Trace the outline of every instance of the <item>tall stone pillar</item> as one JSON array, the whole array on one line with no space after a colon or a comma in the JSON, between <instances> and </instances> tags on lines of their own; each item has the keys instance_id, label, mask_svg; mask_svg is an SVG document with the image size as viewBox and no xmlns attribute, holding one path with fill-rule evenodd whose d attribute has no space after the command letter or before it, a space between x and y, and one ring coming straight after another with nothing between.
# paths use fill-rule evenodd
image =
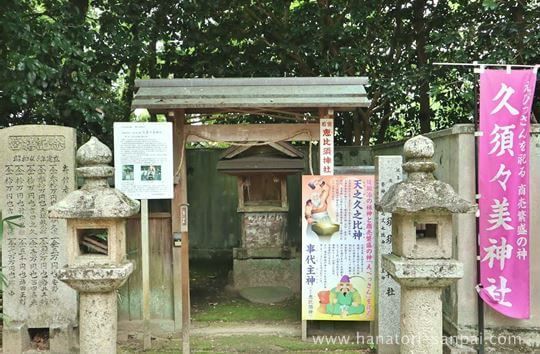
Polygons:
<instances>
[{"instance_id":1,"label":"tall stone pillar","mask_svg":"<svg viewBox=\"0 0 540 354\"><path fill-rule=\"evenodd\" d=\"M116 348L116 336L111 335L111 333L117 333L117 296L115 292L108 292L104 293L86 293L81 297L80 304L81 313L80 316L80 342L89 350L95 353L101 352L105 348ZM102 340L95 340L99 338Z\"/></svg>"},{"instance_id":2,"label":"tall stone pillar","mask_svg":"<svg viewBox=\"0 0 540 354\"><path fill-rule=\"evenodd\" d=\"M387 254L392 252L392 221L390 213L376 212L376 275L378 273L376 299L376 308L377 314L376 319L373 323L373 335L382 338L394 338L399 337L400 298L401 294L400 286L396 282L387 272L382 270L382 255ZM376 201L379 201L386 192L390 186L401 181L403 177L402 168L402 156L375 156L376 190ZM391 344L383 341L377 345L378 353L393 354L399 352L399 347L396 342Z\"/></svg>"},{"instance_id":3,"label":"tall stone pillar","mask_svg":"<svg viewBox=\"0 0 540 354\"><path fill-rule=\"evenodd\" d=\"M79 313L80 341L80 354L109 353L116 354L117 324L117 305L116 290L127 280L133 269L133 264L126 260L126 244L125 219L139 211L139 202L132 200L118 190L109 187L107 179L113 175L114 169L108 165L112 160L112 150L93 137L77 151L78 175L85 178L85 182L81 189L72 192L59 202L49 208L49 217L67 219L68 237L68 265L56 272L56 277L80 293Z\"/></svg>"},{"instance_id":4,"label":"tall stone pillar","mask_svg":"<svg viewBox=\"0 0 540 354\"><path fill-rule=\"evenodd\" d=\"M392 213L392 232L393 236L392 253L383 257L383 268L401 285L401 303L400 322L401 340L400 353L419 353L442 354L442 306L441 297L443 288L463 277L463 267L462 263L452 259L452 215L458 213L466 213L475 211L475 206L459 197L450 185L436 180L433 175L436 165L432 160L434 152L434 144L429 138L418 136L406 142L404 146L404 156L406 160L402 167L408 174L407 180L392 186L377 205L377 210Z\"/></svg>"}]
</instances>

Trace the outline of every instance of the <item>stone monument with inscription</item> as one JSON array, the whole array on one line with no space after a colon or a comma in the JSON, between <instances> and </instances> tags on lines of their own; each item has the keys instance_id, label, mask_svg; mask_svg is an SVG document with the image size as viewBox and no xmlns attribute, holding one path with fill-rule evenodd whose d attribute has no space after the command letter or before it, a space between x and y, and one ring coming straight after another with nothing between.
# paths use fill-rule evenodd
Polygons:
<instances>
[{"instance_id":1,"label":"stone monument with inscription","mask_svg":"<svg viewBox=\"0 0 540 354\"><path fill-rule=\"evenodd\" d=\"M3 290L3 300L4 316L9 320L4 322L3 337L3 353L21 353L28 349L30 344L30 330L49 328L50 350L55 353L70 353L75 343L74 329L77 325L77 301L76 292L53 276L54 271L65 265L67 261L66 246L66 221L49 219L47 208L75 189L75 165L76 131L71 128L56 126L34 125L12 127L0 130L0 207L4 217L21 214L20 222L24 227L4 230L2 245L2 265L7 284Z\"/></svg>"},{"instance_id":2,"label":"stone monument with inscription","mask_svg":"<svg viewBox=\"0 0 540 354\"><path fill-rule=\"evenodd\" d=\"M392 252L392 218L390 213L376 212L377 251L376 264L378 276L377 283L377 317L373 327L374 331L373 335L379 337L383 343L379 344L378 349L380 353L390 354L399 352L399 345L395 344L387 344L389 338L394 338L399 337L400 333L399 323L401 290L399 284L392 278L388 272L382 269L382 256ZM402 181L402 156L375 156L376 186L377 203L391 186Z\"/></svg>"}]
</instances>

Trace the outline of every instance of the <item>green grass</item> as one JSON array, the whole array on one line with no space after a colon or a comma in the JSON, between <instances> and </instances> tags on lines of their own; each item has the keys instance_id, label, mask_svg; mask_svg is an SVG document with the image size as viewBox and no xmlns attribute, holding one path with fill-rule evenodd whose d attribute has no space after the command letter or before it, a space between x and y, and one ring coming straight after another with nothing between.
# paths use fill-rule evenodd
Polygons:
<instances>
[{"instance_id":1,"label":"green grass","mask_svg":"<svg viewBox=\"0 0 540 354\"><path fill-rule=\"evenodd\" d=\"M194 321L209 322L231 322L254 321L291 321L300 320L300 302L298 298L281 303L277 303L272 305L252 303L236 295L228 293L225 289L228 282L228 273L232 268L232 261L221 261L212 262L204 261L195 261L190 263L191 297L191 303L192 317Z\"/></svg>"},{"instance_id":2,"label":"green grass","mask_svg":"<svg viewBox=\"0 0 540 354\"><path fill-rule=\"evenodd\" d=\"M300 304L298 299L294 299L286 302L272 305L255 304L240 298L233 299L223 299L224 303L210 304L192 314L195 321L212 322L230 322L253 321L295 321L300 319Z\"/></svg>"}]
</instances>

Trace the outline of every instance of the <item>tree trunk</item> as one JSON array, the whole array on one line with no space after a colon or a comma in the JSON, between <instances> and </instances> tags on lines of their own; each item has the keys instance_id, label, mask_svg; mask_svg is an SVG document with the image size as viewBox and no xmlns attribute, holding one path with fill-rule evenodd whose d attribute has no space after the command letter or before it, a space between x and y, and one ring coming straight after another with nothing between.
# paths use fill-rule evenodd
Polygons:
<instances>
[{"instance_id":1,"label":"tree trunk","mask_svg":"<svg viewBox=\"0 0 540 354\"><path fill-rule=\"evenodd\" d=\"M133 99L134 93L134 88L135 80L137 75L137 71L140 59L137 55L133 55L129 58L131 59L129 63L128 68L129 73L125 87L122 97L125 105L124 110L123 121L129 121L131 112L131 104ZM138 28L137 24L134 24L131 31L133 37L133 41L135 44L138 40Z\"/></svg>"},{"instance_id":2,"label":"tree trunk","mask_svg":"<svg viewBox=\"0 0 540 354\"><path fill-rule=\"evenodd\" d=\"M157 30L153 30L153 37L149 45L149 51L148 70L150 78L153 79L157 78L157 48L156 50L157 41L156 36L157 38ZM149 121L152 122L157 122L157 115L154 113L150 112L150 116Z\"/></svg>"},{"instance_id":3,"label":"tree trunk","mask_svg":"<svg viewBox=\"0 0 540 354\"><path fill-rule=\"evenodd\" d=\"M420 108L419 113L419 117L421 133L427 133L431 131L431 126L430 121L431 117L429 91L429 69L427 63L428 60L426 50L427 35L424 17L424 13L426 5L426 0L416 0L414 3L414 20L413 25L416 36L416 50L418 69L421 76L421 81L418 87L418 100Z\"/></svg>"},{"instance_id":4,"label":"tree trunk","mask_svg":"<svg viewBox=\"0 0 540 354\"><path fill-rule=\"evenodd\" d=\"M390 108L391 110L390 104L385 104L384 108L382 112L382 117L380 120L379 125L379 129L377 135L377 144L381 144L385 142L386 131L387 131L389 126L390 121L389 120L391 115Z\"/></svg>"},{"instance_id":5,"label":"tree trunk","mask_svg":"<svg viewBox=\"0 0 540 354\"><path fill-rule=\"evenodd\" d=\"M524 18L524 8L522 2L518 1L515 7L511 8L511 14L517 30L517 35L514 36L515 40L516 53L515 64L526 64L524 58L524 54L525 48L524 39L527 37L526 32Z\"/></svg>"},{"instance_id":6,"label":"tree trunk","mask_svg":"<svg viewBox=\"0 0 540 354\"><path fill-rule=\"evenodd\" d=\"M123 100L125 105L125 109L123 119L123 121L129 121L131 112L131 104L133 99L134 93L134 86L137 72L138 62L138 58L133 58L133 59L129 66L129 73L127 81L125 90L123 94Z\"/></svg>"},{"instance_id":7,"label":"tree trunk","mask_svg":"<svg viewBox=\"0 0 540 354\"><path fill-rule=\"evenodd\" d=\"M362 142L357 145L365 146L369 146L370 140L372 133L372 128L370 122L370 114L362 109L356 109L355 114L358 118L356 118L360 121L361 133L361 141Z\"/></svg>"}]
</instances>

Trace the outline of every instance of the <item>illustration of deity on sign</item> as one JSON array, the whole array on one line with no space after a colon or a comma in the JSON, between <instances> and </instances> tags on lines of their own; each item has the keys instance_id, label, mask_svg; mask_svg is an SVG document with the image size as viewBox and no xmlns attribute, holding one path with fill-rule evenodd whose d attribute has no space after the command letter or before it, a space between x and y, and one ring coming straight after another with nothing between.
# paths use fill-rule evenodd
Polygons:
<instances>
[{"instance_id":1,"label":"illustration of deity on sign","mask_svg":"<svg viewBox=\"0 0 540 354\"><path fill-rule=\"evenodd\" d=\"M325 237L329 237L339 231L340 225L336 223L332 220L328 211L330 192L330 186L321 178L312 180L307 184L312 191L310 198L306 201L305 208L305 217L307 221L307 225L306 234L308 238Z\"/></svg>"},{"instance_id":2,"label":"illustration of deity on sign","mask_svg":"<svg viewBox=\"0 0 540 354\"><path fill-rule=\"evenodd\" d=\"M360 293L352 283L351 278L362 278L360 277L351 277L347 275L343 275L337 285L337 286L329 290L319 291L318 295L320 304L319 312L332 315L338 315L342 318L352 315L358 315L364 313L365 309Z\"/></svg>"}]
</instances>

